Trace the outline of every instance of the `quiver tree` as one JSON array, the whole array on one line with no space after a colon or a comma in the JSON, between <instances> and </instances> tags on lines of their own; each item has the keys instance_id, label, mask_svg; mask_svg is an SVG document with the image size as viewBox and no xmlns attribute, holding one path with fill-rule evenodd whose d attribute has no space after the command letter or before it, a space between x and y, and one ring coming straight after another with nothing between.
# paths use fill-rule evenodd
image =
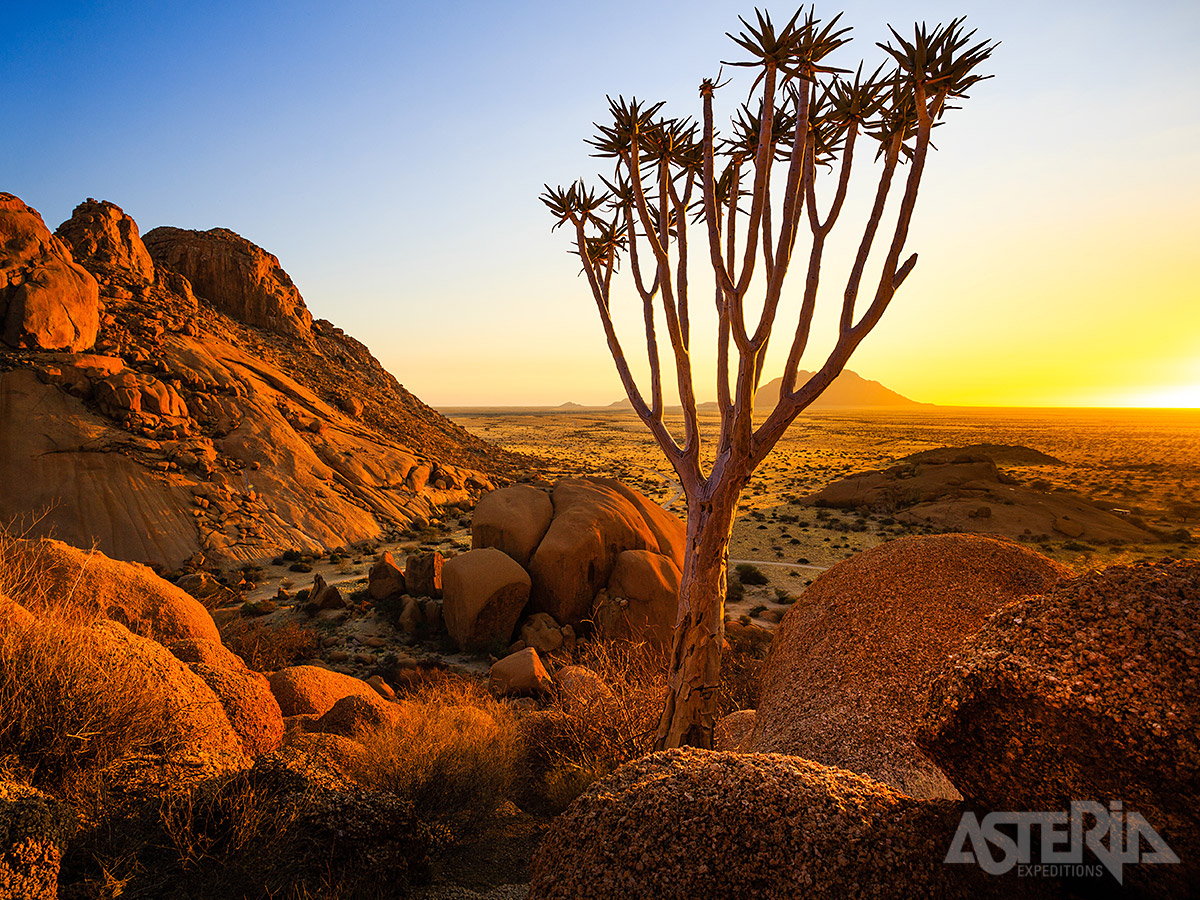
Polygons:
<instances>
[{"instance_id":1,"label":"quiver tree","mask_svg":"<svg viewBox=\"0 0 1200 900\"><path fill-rule=\"evenodd\" d=\"M560 226L573 228L575 250L595 300L611 353L628 398L678 475L687 501L687 539L666 700L656 740L658 748L686 745L710 747L716 717L729 541L739 495L789 425L831 383L879 320L918 260L903 253L934 128L956 98L985 76L973 73L995 46L964 31L961 18L932 29L915 25L910 41L891 28L894 43L879 44L891 60L869 76L831 67L823 61L850 39L836 17L826 25L802 9L780 30L760 11L734 40L751 59L727 64L757 70L748 99L735 114L727 137L714 131L713 99L721 77L701 82L702 121L661 116L663 104L609 98L611 119L589 141L597 156L614 162L602 191L577 182L541 195ZM809 344L826 241L842 213L853 166L865 140L873 144L879 173L877 187L843 291L834 347L816 373L798 385L799 364ZM689 313L689 225L702 225L717 307L716 392L721 424L715 447L702 449L691 360L692 340ZM802 230L808 232L808 263L777 404L764 420L753 422L753 407L785 283ZM649 378L648 393L636 384L611 315L610 296L614 277L624 256L643 311ZM682 406L682 435L678 438L664 425L664 355ZM902 192L890 236L880 232L885 210L898 184ZM871 276L864 304L859 303L874 248L885 253L877 279ZM833 198L819 209L816 184L822 170L827 171ZM746 299L753 286L760 313L748 321ZM667 352L660 351L659 326L665 326Z\"/></svg>"}]
</instances>

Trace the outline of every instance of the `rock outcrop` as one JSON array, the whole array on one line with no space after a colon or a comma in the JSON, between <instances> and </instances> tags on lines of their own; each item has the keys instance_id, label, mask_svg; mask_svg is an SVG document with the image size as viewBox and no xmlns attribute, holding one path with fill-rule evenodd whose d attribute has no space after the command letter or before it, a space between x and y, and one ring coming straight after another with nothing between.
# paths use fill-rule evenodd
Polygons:
<instances>
[{"instance_id":1,"label":"rock outcrop","mask_svg":"<svg viewBox=\"0 0 1200 900\"><path fill-rule=\"evenodd\" d=\"M498 696L515 696L544 694L550 691L554 683L545 668L536 650L531 647L513 653L494 663L489 672L489 689Z\"/></svg>"},{"instance_id":2,"label":"rock outcrop","mask_svg":"<svg viewBox=\"0 0 1200 900\"><path fill-rule=\"evenodd\" d=\"M371 568L368 579L368 588L371 598L377 601L386 599L392 596L404 593L406 587L403 570L399 566L390 552L385 551Z\"/></svg>"},{"instance_id":3,"label":"rock outcrop","mask_svg":"<svg viewBox=\"0 0 1200 900\"><path fill-rule=\"evenodd\" d=\"M54 900L59 896L58 880L63 851L74 829L74 814L66 804L21 783L0 778L0 897L28 900Z\"/></svg>"},{"instance_id":4,"label":"rock outcrop","mask_svg":"<svg viewBox=\"0 0 1200 900\"><path fill-rule=\"evenodd\" d=\"M1042 592L1070 573L1054 562L1016 544L973 535L944 535L896 539L853 557L822 574L781 620L761 675L761 694L750 748L758 752L786 753L860 772L919 797L956 797L953 786L914 743L914 727L922 708L923 685L997 609L1022 596Z\"/></svg>"},{"instance_id":5,"label":"rock outcrop","mask_svg":"<svg viewBox=\"0 0 1200 900\"><path fill-rule=\"evenodd\" d=\"M144 236L145 245L154 259L186 277L197 296L211 303L219 310L242 322L294 338L305 339L311 336L313 318L300 294L276 257L232 231L224 228L199 231L159 226Z\"/></svg>"},{"instance_id":6,"label":"rock outcrop","mask_svg":"<svg viewBox=\"0 0 1200 900\"><path fill-rule=\"evenodd\" d=\"M75 262L68 247L49 232L40 215L12 194L0 192L0 337L9 347L36 350L62 350L77 352L91 348L95 342L99 325L99 288L93 276Z\"/></svg>"},{"instance_id":7,"label":"rock outcrop","mask_svg":"<svg viewBox=\"0 0 1200 900\"><path fill-rule=\"evenodd\" d=\"M347 696L360 696L370 702L381 701L378 694L366 682L351 676L316 666L300 665L283 669L270 676L270 686L284 717L313 714L322 715L332 708L338 701Z\"/></svg>"},{"instance_id":8,"label":"rock outcrop","mask_svg":"<svg viewBox=\"0 0 1200 900\"><path fill-rule=\"evenodd\" d=\"M353 694L340 699L328 710L307 726L308 730L315 733L330 734L353 738L364 730L377 730L384 727L396 727L403 721L408 707L386 700L377 694L372 697L357 694Z\"/></svg>"},{"instance_id":9,"label":"rock outcrop","mask_svg":"<svg viewBox=\"0 0 1200 900\"><path fill-rule=\"evenodd\" d=\"M547 612L559 622L577 628L590 617L597 593L608 584L620 554L627 550L647 550L670 559L678 569L683 566L684 526L678 519L637 492L610 478L566 478L556 484L551 494L555 516L528 564L532 580L531 611Z\"/></svg>"},{"instance_id":10,"label":"rock outcrop","mask_svg":"<svg viewBox=\"0 0 1200 900\"><path fill-rule=\"evenodd\" d=\"M135 221L114 204L89 198L74 209L72 217L57 228L56 234L71 247L75 259L99 269L106 275L130 282L135 285L143 285L155 281L155 265L141 238Z\"/></svg>"},{"instance_id":11,"label":"rock outcrop","mask_svg":"<svg viewBox=\"0 0 1200 900\"><path fill-rule=\"evenodd\" d=\"M158 642L133 633L117 622L100 620L89 628L96 640L86 661L104 671L118 669L136 673L161 696L163 711L173 733L173 755L178 758L198 760L206 770L217 771L243 768L247 761L247 753L241 738L234 730L219 699L200 677Z\"/></svg>"},{"instance_id":12,"label":"rock outcrop","mask_svg":"<svg viewBox=\"0 0 1200 900\"><path fill-rule=\"evenodd\" d=\"M162 579L146 566L112 559L97 551L82 551L58 540L15 540L6 551L6 564L38 571L37 596L45 605L63 609L75 609L119 622L136 634L163 643L184 639L195 639L219 643L220 637L213 619L201 603L180 588Z\"/></svg>"},{"instance_id":13,"label":"rock outcrop","mask_svg":"<svg viewBox=\"0 0 1200 900\"><path fill-rule=\"evenodd\" d=\"M431 521L443 504L469 502L493 486L493 477L511 472L517 459L470 435L408 394L363 346L329 323L296 313L306 339L252 325L219 311L246 312L249 295L265 300L265 279L285 295L290 280L270 273L266 254L247 270L231 264L222 288L198 301L188 279L160 258L149 277L136 223L112 204L88 201L60 230L80 252L81 270L63 240L50 235L35 212L8 194L0 203L0 318L25 321L14 293L49 290L64 279L91 285L104 312L96 332L97 300L91 297L92 331L59 341L54 323L19 328L46 336L0 347L0 520L41 515L31 534L52 534L78 546L96 545L109 556L175 568L198 553L218 564L260 560L290 548L309 553L397 535L414 520ZM287 299L276 310L286 320Z\"/></svg>"},{"instance_id":14,"label":"rock outcrop","mask_svg":"<svg viewBox=\"0 0 1200 900\"><path fill-rule=\"evenodd\" d=\"M931 685L922 743L971 804L998 810L1067 810L1072 801L1096 802L1107 813L1111 801L1122 801L1125 814L1139 813L1180 858L1180 865L1125 865L1124 880L1149 896L1184 897L1200 882L1200 809L1197 805L1200 760L1200 563L1178 561L1101 570L1064 583L1041 595L1021 599L996 612Z\"/></svg>"},{"instance_id":15,"label":"rock outcrop","mask_svg":"<svg viewBox=\"0 0 1200 900\"><path fill-rule=\"evenodd\" d=\"M191 639L171 642L168 646L173 655L199 676L218 698L234 731L238 734L248 755L257 756L278 749L284 733L284 725L280 708L272 693L266 676L250 670L241 658L216 642Z\"/></svg>"},{"instance_id":16,"label":"rock outcrop","mask_svg":"<svg viewBox=\"0 0 1200 900\"><path fill-rule=\"evenodd\" d=\"M974 867L944 865L943 860L961 811L950 801L917 801L864 777L794 757L672 750L643 757L593 785L552 825L533 860L530 900L625 900L712 897L798 898L1011 897L1024 895L1016 878L990 878Z\"/></svg>"},{"instance_id":17,"label":"rock outcrop","mask_svg":"<svg viewBox=\"0 0 1200 900\"><path fill-rule=\"evenodd\" d=\"M1016 465L1057 465L1061 462L1030 448L1004 445L976 445L964 448L941 448L914 454L885 469L852 475L834 482L806 499L814 505L851 509L865 507L892 515L900 521L915 524L933 522L956 531L988 534L1017 539L1056 533L1069 537L1101 541L1157 542L1158 537L1143 527L1070 492L1037 490L1023 485L996 466L1000 462Z\"/></svg>"},{"instance_id":18,"label":"rock outcrop","mask_svg":"<svg viewBox=\"0 0 1200 900\"><path fill-rule=\"evenodd\" d=\"M670 647L676 620L681 575L679 567L672 558L647 550L625 550L618 555L606 589L597 596L592 618L601 635L607 638L617 638L638 642L644 641L661 648Z\"/></svg>"},{"instance_id":19,"label":"rock outcrop","mask_svg":"<svg viewBox=\"0 0 1200 900\"><path fill-rule=\"evenodd\" d=\"M407 591L418 597L441 598L443 590L443 570L445 559L439 551L429 551L409 555L406 560L404 579Z\"/></svg>"}]
</instances>

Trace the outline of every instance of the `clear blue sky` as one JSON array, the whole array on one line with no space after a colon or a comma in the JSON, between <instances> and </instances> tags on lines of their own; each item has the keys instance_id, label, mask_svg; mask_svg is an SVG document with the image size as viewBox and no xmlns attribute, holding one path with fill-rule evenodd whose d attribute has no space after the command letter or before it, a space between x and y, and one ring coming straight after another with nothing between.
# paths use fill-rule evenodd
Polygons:
<instances>
[{"instance_id":1,"label":"clear blue sky","mask_svg":"<svg viewBox=\"0 0 1200 900\"><path fill-rule=\"evenodd\" d=\"M696 112L695 85L738 51L724 35L753 6L711 2L615 3L6 3L0 21L6 44L0 65L6 136L0 144L0 185L41 211L52 229L86 196L117 202L146 230L164 224L192 228L229 227L278 255L317 316L331 319L368 344L405 385L433 404L608 402L621 396L585 284L537 198L542 186L597 171L582 142L604 110L605 93L665 98L674 114ZM919 400L1013 404L1134 401L1148 390L1200 390L1200 305L1196 269L1200 231L1200 63L1200 5L1190 0L1145 3L927 2L819 4L818 15L844 10L857 38L848 51L874 59L887 22L940 21L963 13L980 34L1003 41L988 68L996 74L941 131L909 247L922 253L917 271L851 367ZM777 19L793 8L770 4Z\"/></svg>"}]
</instances>

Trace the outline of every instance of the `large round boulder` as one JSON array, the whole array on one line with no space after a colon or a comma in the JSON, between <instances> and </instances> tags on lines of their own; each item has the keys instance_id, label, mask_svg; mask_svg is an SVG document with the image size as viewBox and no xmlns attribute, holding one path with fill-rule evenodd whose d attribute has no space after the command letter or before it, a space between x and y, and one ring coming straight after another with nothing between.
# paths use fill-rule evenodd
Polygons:
<instances>
[{"instance_id":1,"label":"large round boulder","mask_svg":"<svg viewBox=\"0 0 1200 900\"><path fill-rule=\"evenodd\" d=\"M1125 865L1124 880L1153 896L1185 896L1200 883L1200 600L1200 563L1168 561L1156 564L1113 567L1062 583L1040 596L1024 598L998 611L931 685L922 741L926 748L971 804L990 809L1066 811L1072 802L1092 802L1107 812L1112 801L1122 801L1125 815L1139 814L1181 859L1182 865ZM1153 848L1143 839L1143 852Z\"/></svg>"},{"instance_id":2,"label":"large round boulder","mask_svg":"<svg viewBox=\"0 0 1200 900\"><path fill-rule=\"evenodd\" d=\"M225 227L201 231L158 226L142 238L152 258L188 278L196 294L224 313L244 323L264 328L289 337L308 338L312 332L312 317L294 283L280 265L278 258Z\"/></svg>"},{"instance_id":3,"label":"large round boulder","mask_svg":"<svg viewBox=\"0 0 1200 900\"><path fill-rule=\"evenodd\" d=\"M341 698L326 712L305 727L309 732L341 736L353 739L364 731L373 731L387 727L395 728L401 725L411 711L409 704L389 701L378 695L371 698L355 694Z\"/></svg>"},{"instance_id":4,"label":"large round boulder","mask_svg":"<svg viewBox=\"0 0 1200 900\"><path fill-rule=\"evenodd\" d=\"M136 222L119 207L109 201L99 201L89 198L75 208L70 219L60 225L55 233L71 247L75 259L94 268L107 271L134 283L149 283L155 280L154 264L140 236Z\"/></svg>"},{"instance_id":5,"label":"large round boulder","mask_svg":"<svg viewBox=\"0 0 1200 900\"><path fill-rule=\"evenodd\" d=\"M463 553L446 561L443 571L443 598L442 613L447 631L460 648L471 650L483 649L498 642L507 645L530 594L530 577L522 567L509 556L497 549L486 548Z\"/></svg>"},{"instance_id":6,"label":"large round boulder","mask_svg":"<svg viewBox=\"0 0 1200 900\"><path fill-rule=\"evenodd\" d=\"M1013 542L972 535L950 534L897 539L864 552L824 572L782 619L762 672L760 699L750 748L756 751L787 753L863 773L919 797L956 797L954 788L914 742L914 727L922 710L923 684L977 631L992 612L1018 597L1042 592L1069 573L1056 563Z\"/></svg>"},{"instance_id":7,"label":"large round boulder","mask_svg":"<svg viewBox=\"0 0 1200 900\"><path fill-rule=\"evenodd\" d=\"M548 493L530 485L516 484L488 493L481 498L474 511L471 524L472 549L492 547L505 552L522 566L528 566L530 559L549 527L554 513L554 507Z\"/></svg>"},{"instance_id":8,"label":"large round boulder","mask_svg":"<svg viewBox=\"0 0 1200 900\"><path fill-rule=\"evenodd\" d=\"M351 695L363 697L369 701L380 700L378 693L363 680L318 666L300 665L282 669L270 676L270 685L284 717L313 714L322 715L333 707L338 700Z\"/></svg>"},{"instance_id":9,"label":"large round boulder","mask_svg":"<svg viewBox=\"0 0 1200 900\"><path fill-rule=\"evenodd\" d=\"M0 338L11 347L78 352L94 346L99 326L99 287L93 276L75 262L67 245L50 233L39 213L11 194L0 192Z\"/></svg>"},{"instance_id":10,"label":"large round boulder","mask_svg":"<svg viewBox=\"0 0 1200 900\"><path fill-rule=\"evenodd\" d=\"M531 900L663 900L706 897L803 898L857 898L1022 896L1010 878L994 879L989 891L979 868L943 864L961 810L951 801L915 800L871 779L797 758L775 755L748 755L687 749L658 752L626 765L588 789L552 824L532 862Z\"/></svg>"},{"instance_id":11,"label":"large round boulder","mask_svg":"<svg viewBox=\"0 0 1200 900\"><path fill-rule=\"evenodd\" d=\"M681 575L679 567L670 557L647 550L627 550L618 554L606 589L598 594L593 611L593 622L605 638L620 638L636 642L644 641L661 648L671 647L677 615Z\"/></svg>"},{"instance_id":12,"label":"large round boulder","mask_svg":"<svg viewBox=\"0 0 1200 900\"><path fill-rule=\"evenodd\" d=\"M648 550L669 558L682 569L685 534L684 525L680 520L639 493L614 480L603 478L566 478L557 483L551 492L555 516L528 565L532 579L531 610L550 613L558 622L577 628L590 617L597 593L608 584L620 553L629 550Z\"/></svg>"},{"instance_id":13,"label":"large round boulder","mask_svg":"<svg viewBox=\"0 0 1200 900\"><path fill-rule=\"evenodd\" d=\"M121 623L134 633L164 643L179 639L198 639L220 643L220 636L212 618L202 604L182 589L162 579L148 567L137 563L114 560L97 551L83 551L56 540L15 540L6 552L5 564L36 573L36 599L48 607L80 610L86 614L102 616Z\"/></svg>"}]
</instances>

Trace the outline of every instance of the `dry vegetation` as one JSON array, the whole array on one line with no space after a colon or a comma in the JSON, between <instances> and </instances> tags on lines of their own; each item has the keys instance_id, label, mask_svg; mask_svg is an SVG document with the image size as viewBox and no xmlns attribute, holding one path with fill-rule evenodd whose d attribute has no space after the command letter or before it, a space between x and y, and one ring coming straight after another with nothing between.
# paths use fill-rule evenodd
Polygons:
<instances>
[{"instance_id":1,"label":"dry vegetation","mask_svg":"<svg viewBox=\"0 0 1200 900\"><path fill-rule=\"evenodd\" d=\"M242 658L251 670L262 672L272 672L294 664L313 655L317 647L318 637L315 631L309 627L290 621L269 625L254 618L232 618L225 621L220 628L222 644Z\"/></svg>"},{"instance_id":2,"label":"dry vegetation","mask_svg":"<svg viewBox=\"0 0 1200 900\"><path fill-rule=\"evenodd\" d=\"M24 772L33 785L59 789L69 786L79 790L83 781L122 758L151 752L163 754L172 750L178 737L156 692L141 669L112 665L111 654L101 653L101 640L89 626L95 617L76 608L50 606L37 556L12 554L13 534L0 528L0 605L4 596L36 613L38 618L15 615L0 633L0 759L7 760L7 767Z\"/></svg>"},{"instance_id":3,"label":"dry vegetation","mask_svg":"<svg viewBox=\"0 0 1200 900\"><path fill-rule=\"evenodd\" d=\"M409 704L401 723L358 735L366 750L348 773L357 782L368 789L389 792L411 803L425 821L459 832L481 826L509 795L518 776L520 749L516 719L510 707L491 698L478 682L462 679L448 679L421 686L406 698Z\"/></svg>"}]
</instances>

